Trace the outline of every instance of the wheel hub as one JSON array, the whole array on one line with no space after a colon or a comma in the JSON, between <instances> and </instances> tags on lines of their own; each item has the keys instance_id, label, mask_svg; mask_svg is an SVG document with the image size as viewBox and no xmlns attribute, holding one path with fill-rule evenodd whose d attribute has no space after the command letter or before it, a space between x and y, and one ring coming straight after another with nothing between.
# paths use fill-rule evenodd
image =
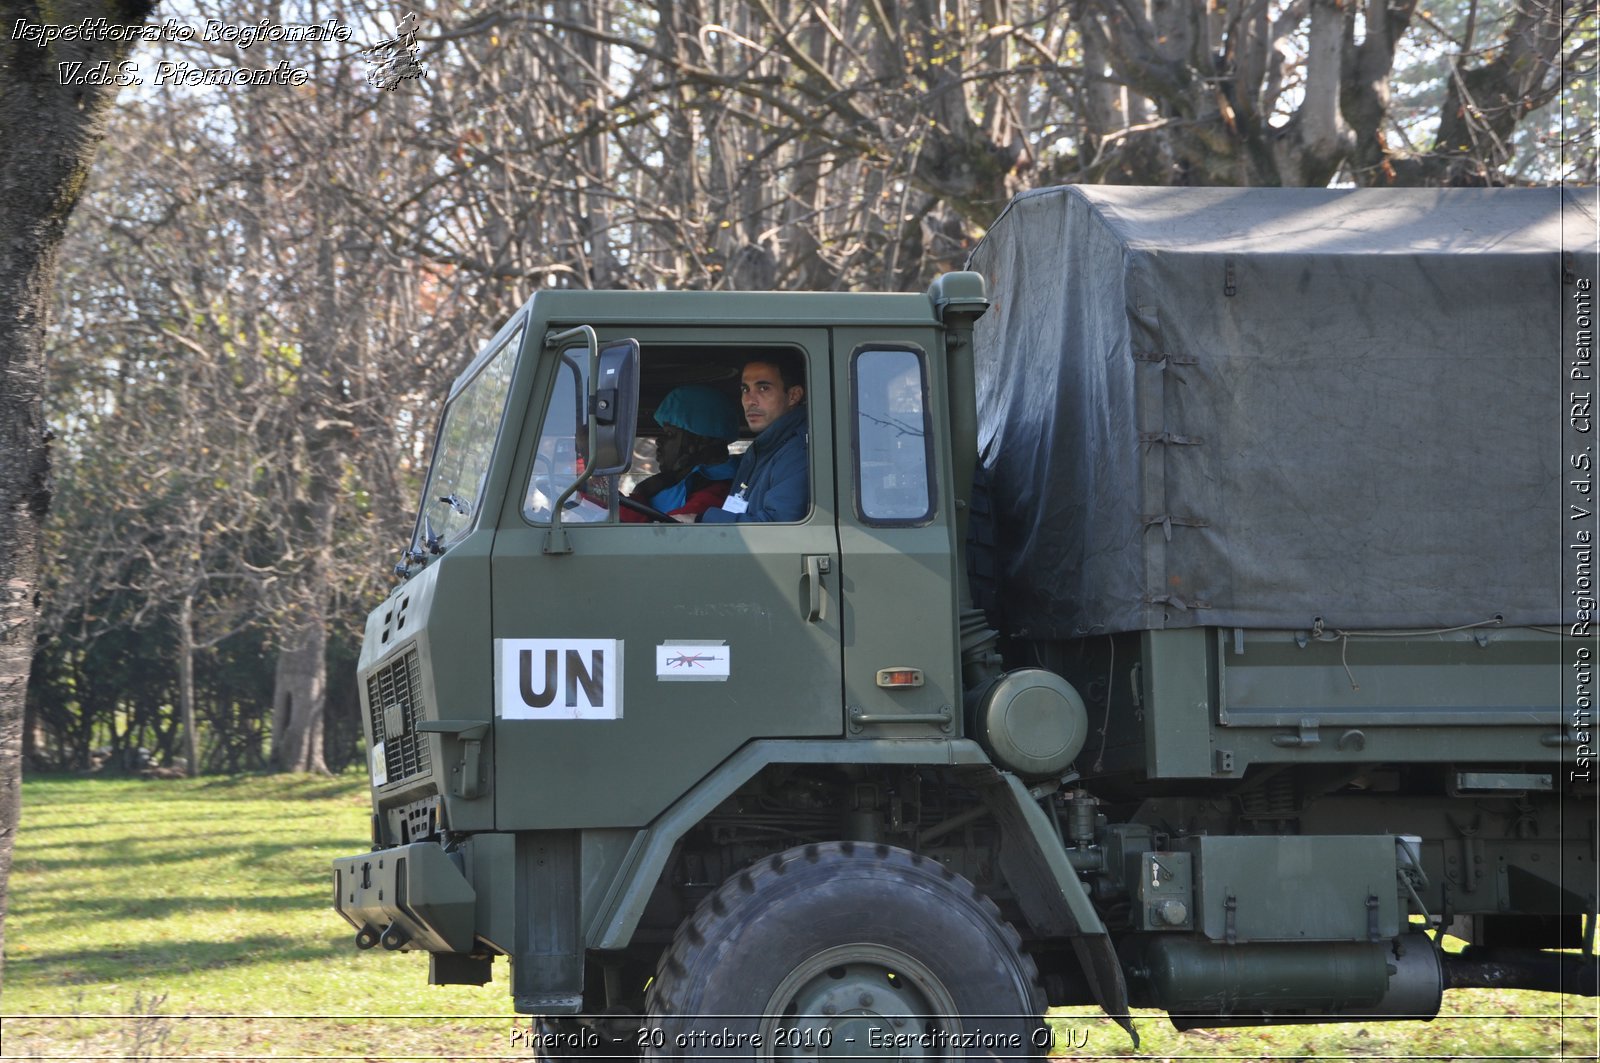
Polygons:
<instances>
[{"instance_id":1,"label":"wheel hub","mask_svg":"<svg viewBox=\"0 0 1600 1063\"><path fill-rule=\"evenodd\" d=\"M954 1002L938 978L922 963L895 948L881 944L859 943L826 949L802 962L779 984L763 1014L763 1058L776 1060L846 1058L915 1059L947 1055L942 1049L961 1028Z\"/></svg>"}]
</instances>

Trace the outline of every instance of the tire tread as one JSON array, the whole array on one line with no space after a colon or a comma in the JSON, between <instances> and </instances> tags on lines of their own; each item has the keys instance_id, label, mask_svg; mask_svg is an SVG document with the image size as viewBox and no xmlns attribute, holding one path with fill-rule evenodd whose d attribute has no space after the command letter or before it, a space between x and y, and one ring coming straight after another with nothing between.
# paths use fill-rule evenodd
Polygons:
<instances>
[{"instance_id":1,"label":"tire tread","mask_svg":"<svg viewBox=\"0 0 1600 1063\"><path fill-rule=\"evenodd\" d=\"M868 848L852 842L812 843L763 859L728 879L701 902L696 911L681 923L670 946L663 953L647 1000L646 1025L653 1026L661 1019L687 1013L685 995L693 988L687 973L697 969L704 953L724 937L723 929L738 925L740 902L755 896L784 876L792 862L864 864L927 875L936 867L938 880L956 885L958 894L964 891L985 919L993 923L1017 960L1029 999L1030 1013L1042 1017L1046 1007L1035 960L1021 949L1022 935L1003 916L995 902L972 883L942 863L905 850L878 843ZM672 1057L647 1048L644 1059Z\"/></svg>"}]
</instances>

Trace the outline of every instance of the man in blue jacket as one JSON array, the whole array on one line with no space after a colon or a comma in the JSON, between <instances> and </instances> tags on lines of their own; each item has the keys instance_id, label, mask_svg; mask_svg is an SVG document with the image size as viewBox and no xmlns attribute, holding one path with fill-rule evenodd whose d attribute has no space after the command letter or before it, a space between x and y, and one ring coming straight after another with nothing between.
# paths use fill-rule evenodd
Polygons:
<instances>
[{"instance_id":1,"label":"man in blue jacket","mask_svg":"<svg viewBox=\"0 0 1600 1063\"><path fill-rule=\"evenodd\" d=\"M758 435L741 459L734 477L733 491L720 507L706 510L699 518L702 523L756 522L791 522L801 520L809 510L808 433L803 369L798 357L779 356L774 359L753 360L744 366L741 377L741 399L747 424Z\"/></svg>"}]
</instances>

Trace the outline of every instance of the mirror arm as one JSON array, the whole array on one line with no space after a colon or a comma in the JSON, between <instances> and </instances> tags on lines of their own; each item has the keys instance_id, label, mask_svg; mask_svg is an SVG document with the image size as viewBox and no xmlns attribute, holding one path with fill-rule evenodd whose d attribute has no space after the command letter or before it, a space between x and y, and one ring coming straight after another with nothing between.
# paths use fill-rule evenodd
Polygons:
<instances>
[{"instance_id":1,"label":"mirror arm","mask_svg":"<svg viewBox=\"0 0 1600 1063\"><path fill-rule=\"evenodd\" d=\"M558 497L553 507L550 526L543 549L544 554L570 554L572 550L562 520L564 506L568 499L588 483L594 467L592 461L597 442L596 418L591 415L586 417L588 446L586 453L584 470ZM591 403L596 390L599 365L599 348L597 334L590 325L583 325L564 331L547 333L544 341L547 348L558 346L562 343L581 336L585 341L589 356L589 369L586 387L587 401Z\"/></svg>"}]
</instances>

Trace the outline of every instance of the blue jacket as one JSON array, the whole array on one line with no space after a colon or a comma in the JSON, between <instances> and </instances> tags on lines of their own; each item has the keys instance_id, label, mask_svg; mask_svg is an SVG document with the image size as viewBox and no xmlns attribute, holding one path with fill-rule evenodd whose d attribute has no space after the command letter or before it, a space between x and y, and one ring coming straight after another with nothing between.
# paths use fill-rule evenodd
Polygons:
<instances>
[{"instance_id":1,"label":"blue jacket","mask_svg":"<svg viewBox=\"0 0 1600 1063\"><path fill-rule=\"evenodd\" d=\"M809 508L807 407L799 406L787 412L759 435L742 457L733 481L733 495L743 494L748 506L743 513L730 512L725 508L709 509L699 517L702 523L760 522L791 522L803 519Z\"/></svg>"},{"instance_id":2,"label":"blue jacket","mask_svg":"<svg viewBox=\"0 0 1600 1063\"><path fill-rule=\"evenodd\" d=\"M730 459L714 465L697 465L677 483L662 490L649 500L649 504L659 510L670 512L684 506L693 492L691 488L707 483L732 480L737 471L734 462Z\"/></svg>"}]
</instances>

